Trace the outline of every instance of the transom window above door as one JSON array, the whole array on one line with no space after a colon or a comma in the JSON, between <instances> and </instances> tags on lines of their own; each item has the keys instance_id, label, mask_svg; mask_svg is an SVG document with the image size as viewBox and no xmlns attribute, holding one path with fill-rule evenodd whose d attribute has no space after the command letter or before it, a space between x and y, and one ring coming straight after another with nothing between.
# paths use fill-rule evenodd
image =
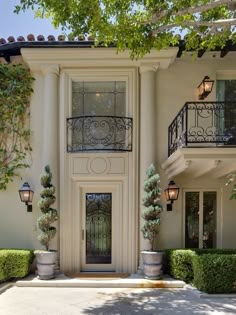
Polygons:
<instances>
[{"instance_id":1,"label":"transom window above door","mask_svg":"<svg viewBox=\"0 0 236 315\"><path fill-rule=\"evenodd\" d=\"M96 151L132 151L132 118L126 117L127 107L127 81L72 81L72 95L71 118L67 118L67 152Z\"/></svg>"},{"instance_id":2,"label":"transom window above door","mask_svg":"<svg viewBox=\"0 0 236 315\"><path fill-rule=\"evenodd\" d=\"M94 115L125 116L126 110L126 82L122 81L108 81L104 82L72 82L72 116L75 117L83 115L87 116Z\"/></svg>"}]
</instances>

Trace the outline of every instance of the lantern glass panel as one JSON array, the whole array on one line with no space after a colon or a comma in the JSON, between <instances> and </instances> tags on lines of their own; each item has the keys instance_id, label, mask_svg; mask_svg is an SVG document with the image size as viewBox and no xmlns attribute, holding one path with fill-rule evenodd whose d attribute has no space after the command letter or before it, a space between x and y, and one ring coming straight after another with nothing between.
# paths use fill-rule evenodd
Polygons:
<instances>
[{"instance_id":1,"label":"lantern glass panel","mask_svg":"<svg viewBox=\"0 0 236 315\"><path fill-rule=\"evenodd\" d=\"M19 192L20 198L22 202L32 202L33 198L33 195L34 193L31 189L28 183L24 183L22 187L20 188Z\"/></svg>"}]
</instances>

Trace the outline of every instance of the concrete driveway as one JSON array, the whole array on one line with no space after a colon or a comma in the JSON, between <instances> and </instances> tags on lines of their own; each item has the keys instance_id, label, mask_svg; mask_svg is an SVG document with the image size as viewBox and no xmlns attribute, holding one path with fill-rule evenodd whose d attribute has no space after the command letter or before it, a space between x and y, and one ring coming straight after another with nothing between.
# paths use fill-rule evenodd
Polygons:
<instances>
[{"instance_id":1,"label":"concrete driveway","mask_svg":"<svg viewBox=\"0 0 236 315\"><path fill-rule=\"evenodd\" d=\"M236 314L236 297L224 298L201 298L198 292L190 287L186 287L182 289L160 289L108 288L59 288L11 287L0 294L0 315L76 315L80 314L99 315L117 315L121 314L128 315L141 314L170 315L174 314L183 315L189 314L210 315Z\"/></svg>"}]
</instances>

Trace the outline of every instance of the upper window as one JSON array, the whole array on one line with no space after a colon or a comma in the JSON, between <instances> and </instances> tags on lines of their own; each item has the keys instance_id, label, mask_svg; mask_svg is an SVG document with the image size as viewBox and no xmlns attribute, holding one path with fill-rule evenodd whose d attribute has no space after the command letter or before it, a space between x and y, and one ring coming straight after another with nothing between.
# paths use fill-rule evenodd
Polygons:
<instances>
[{"instance_id":1,"label":"upper window","mask_svg":"<svg viewBox=\"0 0 236 315\"><path fill-rule=\"evenodd\" d=\"M126 99L126 81L101 81L97 82L93 81L74 81L72 84L72 117L67 119L67 152L94 151L132 151L132 118L126 117L127 108Z\"/></svg>"},{"instance_id":2,"label":"upper window","mask_svg":"<svg viewBox=\"0 0 236 315\"><path fill-rule=\"evenodd\" d=\"M229 102L232 101L236 101L236 80L217 80L216 89L217 97L217 101L225 101Z\"/></svg>"},{"instance_id":3,"label":"upper window","mask_svg":"<svg viewBox=\"0 0 236 315\"><path fill-rule=\"evenodd\" d=\"M72 82L72 117L85 116L97 116L101 115L106 116L125 116L126 108L126 82L122 81L103 81L105 82L99 81L101 82Z\"/></svg>"}]
</instances>

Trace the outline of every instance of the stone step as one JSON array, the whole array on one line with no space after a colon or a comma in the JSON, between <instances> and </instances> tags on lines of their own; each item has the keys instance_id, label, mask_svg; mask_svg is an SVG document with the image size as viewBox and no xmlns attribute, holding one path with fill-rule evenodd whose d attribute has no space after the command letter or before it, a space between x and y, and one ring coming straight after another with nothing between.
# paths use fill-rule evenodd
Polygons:
<instances>
[{"instance_id":1,"label":"stone step","mask_svg":"<svg viewBox=\"0 0 236 315\"><path fill-rule=\"evenodd\" d=\"M16 281L15 285L19 287L59 287L90 288L88 287L95 288L182 288L185 286L185 282L178 280L173 279L168 276L164 276L162 280L151 280L145 279L141 276L136 274L131 275L126 278L112 279L106 279L99 277L96 278L95 274L93 278L70 278L62 274L58 274L55 279L47 280L39 280L35 275L31 275L21 280Z\"/></svg>"}]
</instances>

